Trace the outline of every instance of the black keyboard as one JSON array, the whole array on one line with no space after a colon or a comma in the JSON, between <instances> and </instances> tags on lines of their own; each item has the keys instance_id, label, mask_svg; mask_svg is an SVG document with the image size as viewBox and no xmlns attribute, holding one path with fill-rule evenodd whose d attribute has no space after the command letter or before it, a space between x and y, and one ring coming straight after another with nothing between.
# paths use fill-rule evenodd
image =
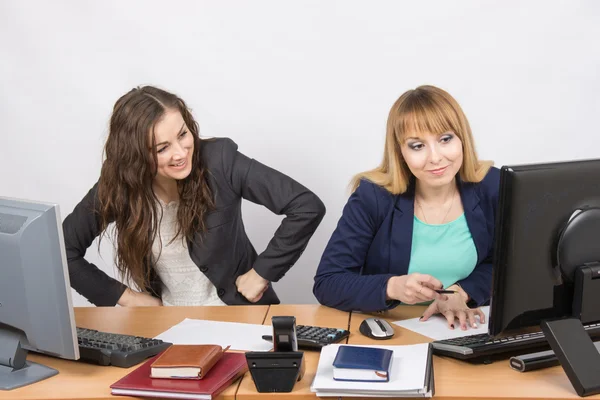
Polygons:
<instances>
[{"instance_id":1,"label":"black keyboard","mask_svg":"<svg viewBox=\"0 0 600 400\"><path fill-rule=\"evenodd\" d=\"M111 365L119 367L127 368L137 364L148 358L160 353L172 344L161 340L129 335L109 333L78 327L77 332L80 355L80 360L83 361L106 366Z\"/></svg>"},{"instance_id":2,"label":"black keyboard","mask_svg":"<svg viewBox=\"0 0 600 400\"><path fill-rule=\"evenodd\" d=\"M432 342L433 354L441 355L464 360L477 361L490 361L496 358L507 358L516 354L522 354L549 349L550 347L543 333L540 331L496 338L485 334L480 334L452 339L442 340ZM592 339L596 339L600 338L600 324L588 324L583 327Z\"/></svg>"},{"instance_id":3,"label":"black keyboard","mask_svg":"<svg viewBox=\"0 0 600 400\"><path fill-rule=\"evenodd\" d=\"M308 350L319 350L324 346L329 344L336 343L348 337L350 333L348 330L313 326L297 325L296 329L298 348ZM265 340L272 341L272 335L265 335L261 337Z\"/></svg>"}]
</instances>

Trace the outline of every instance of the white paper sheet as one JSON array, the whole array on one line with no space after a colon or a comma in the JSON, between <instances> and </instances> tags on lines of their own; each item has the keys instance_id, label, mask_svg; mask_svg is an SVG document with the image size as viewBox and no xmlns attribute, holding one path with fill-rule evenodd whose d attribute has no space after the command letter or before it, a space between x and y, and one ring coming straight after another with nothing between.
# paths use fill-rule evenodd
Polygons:
<instances>
[{"instance_id":1,"label":"white paper sheet","mask_svg":"<svg viewBox=\"0 0 600 400\"><path fill-rule=\"evenodd\" d=\"M272 343L262 339L262 335L272 335L272 325L264 325L227 322L190 319L185 320L167 330L156 337L158 339L175 344L217 344L223 347L231 346L231 350L254 351L268 351L272 349Z\"/></svg>"},{"instance_id":2,"label":"white paper sheet","mask_svg":"<svg viewBox=\"0 0 600 400\"><path fill-rule=\"evenodd\" d=\"M348 396L358 395L376 397L393 397L398 396L403 397L407 396L412 397L426 395L421 391L424 387L428 356L428 343L412 345L398 346L370 345L365 347L383 348L393 350L393 356L389 382L357 382L337 381L333 379L333 362L340 344L329 345L322 348L315 378L310 389L319 396L335 396L339 395Z\"/></svg>"},{"instance_id":3,"label":"white paper sheet","mask_svg":"<svg viewBox=\"0 0 600 400\"><path fill-rule=\"evenodd\" d=\"M441 340L487 333L488 329L489 311L489 306L481 307L481 309L485 315L485 323L481 324L478 319L478 328L469 327L466 331L461 330L459 325L455 324L455 329L450 329L444 316L438 314L431 317L426 321L421 321L417 318L403 320L393 322L394 324L431 338L435 340Z\"/></svg>"}]
</instances>

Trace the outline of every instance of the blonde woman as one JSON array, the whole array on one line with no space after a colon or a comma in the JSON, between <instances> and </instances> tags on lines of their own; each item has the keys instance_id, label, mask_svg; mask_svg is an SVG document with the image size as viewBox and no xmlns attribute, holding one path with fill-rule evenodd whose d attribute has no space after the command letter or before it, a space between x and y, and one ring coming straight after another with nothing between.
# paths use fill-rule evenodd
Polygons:
<instances>
[{"instance_id":1,"label":"blonde woman","mask_svg":"<svg viewBox=\"0 0 600 400\"><path fill-rule=\"evenodd\" d=\"M405 93L394 103L389 114L383 161L378 168L358 174L352 181L353 192L344 209L343 214L324 252L315 277L314 294L322 304L343 310L377 311L392 308L401 303L410 304L432 301L421 319L426 320L437 312L445 316L452 330L457 319L462 330L477 326L476 314L485 323L483 313L476 307L489 303L492 277L492 250L499 181L499 170L478 159L469 123L457 101L445 91L432 86L422 86ZM443 289L455 292L441 294L436 291Z\"/></svg>"}]
</instances>

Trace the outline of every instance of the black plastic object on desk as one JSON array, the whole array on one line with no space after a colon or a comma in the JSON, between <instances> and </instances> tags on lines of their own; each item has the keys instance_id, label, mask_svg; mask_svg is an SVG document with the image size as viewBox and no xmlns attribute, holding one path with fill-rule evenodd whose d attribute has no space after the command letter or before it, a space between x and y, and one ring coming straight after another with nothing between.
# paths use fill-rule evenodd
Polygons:
<instances>
[{"instance_id":1,"label":"black plastic object on desk","mask_svg":"<svg viewBox=\"0 0 600 400\"><path fill-rule=\"evenodd\" d=\"M297 325L296 330L298 348L306 350L319 350L326 345L339 342L348 337L350 333L348 330L304 325ZM272 336L268 335L263 335L262 338L268 341L272 341Z\"/></svg>"},{"instance_id":2,"label":"black plastic object on desk","mask_svg":"<svg viewBox=\"0 0 600 400\"><path fill-rule=\"evenodd\" d=\"M574 318L550 321L543 321L541 325L543 331L571 383L579 396L586 396L600 393L600 376L597 371L600 366L600 355L594 346L592 341L583 328L580 320Z\"/></svg>"},{"instance_id":3,"label":"black plastic object on desk","mask_svg":"<svg viewBox=\"0 0 600 400\"><path fill-rule=\"evenodd\" d=\"M172 344L161 340L130 335L109 333L95 330L77 327L77 334L81 361L107 366L111 365L124 368L127 368L137 364L148 358L158 354L170 346Z\"/></svg>"},{"instance_id":4,"label":"black plastic object on desk","mask_svg":"<svg viewBox=\"0 0 600 400\"><path fill-rule=\"evenodd\" d=\"M549 350L538 352L525 354L517 356L511 357L509 361L509 364L511 368L520 372L526 372L560 365L560 362L553 350ZM600 341L596 341L594 345L600 354Z\"/></svg>"},{"instance_id":5,"label":"black plastic object on desk","mask_svg":"<svg viewBox=\"0 0 600 400\"><path fill-rule=\"evenodd\" d=\"M509 359L509 366L513 369L520 372L526 372L560 365L560 362L552 350L544 351L514 356Z\"/></svg>"},{"instance_id":6,"label":"black plastic object on desk","mask_svg":"<svg viewBox=\"0 0 600 400\"><path fill-rule=\"evenodd\" d=\"M303 356L305 353L296 351L284 351L282 352L249 352L245 353L248 367L258 392L262 393L291 392L296 382L302 379L305 367Z\"/></svg>"},{"instance_id":7,"label":"black plastic object on desk","mask_svg":"<svg viewBox=\"0 0 600 400\"><path fill-rule=\"evenodd\" d=\"M296 330L296 321L294 316L273 316L272 319L273 334L275 339L273 343L275 352L289 352L298 351L297 335Z\"/></svg>"},{"instance_id":8,"label":"black plastic object on desk","mask_svg":"<svg viewBox=\"0 0 600 400\"><path fill-rule=\"evenodd\" d=\"M297 333L295 316L272 316L273 336L275 337L274 352L249 352L245 353L247 364L255 385L258 392L291 392L296 382L301 380L305 371L304 353L297 351Z\"/></svg>"}]
</instances>

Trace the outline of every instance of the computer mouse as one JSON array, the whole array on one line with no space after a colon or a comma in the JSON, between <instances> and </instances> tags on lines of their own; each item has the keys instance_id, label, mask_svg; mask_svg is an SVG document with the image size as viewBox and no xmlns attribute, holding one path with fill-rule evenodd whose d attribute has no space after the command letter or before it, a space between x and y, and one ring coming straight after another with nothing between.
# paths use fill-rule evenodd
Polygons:
<instances>
[{"instance_id":1,"label":"computer mouse","mask_svg":"<svg viewBox=\"0 0 600 400\"><path fill-rule=\"evenodd\" d=\"M393 338L394 334L394 330L392 326L385 319L381 319L376 317L371 317L364 320L359 327L359 331L364 335L370 338L381 340Z\"/></svg>"}]
</instances>

